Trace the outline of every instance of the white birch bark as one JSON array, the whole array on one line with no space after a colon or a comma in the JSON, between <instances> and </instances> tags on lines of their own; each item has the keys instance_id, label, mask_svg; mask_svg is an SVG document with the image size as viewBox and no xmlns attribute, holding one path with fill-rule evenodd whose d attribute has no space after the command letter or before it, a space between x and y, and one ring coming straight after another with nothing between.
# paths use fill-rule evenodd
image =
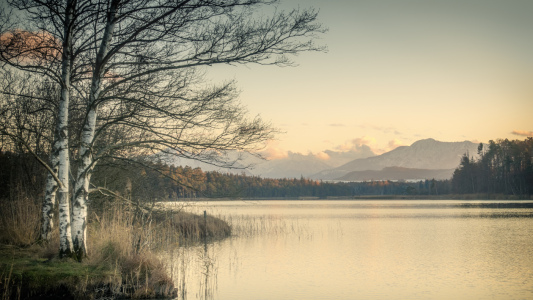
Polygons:
<instances>
[{"instance_id":1,"label":"white birch bark","mask_svg":"<svg viewBox=\"0 0 533 300\"><path fill-rule=\"evenodd\" d=\"M67 126L68 112L68 106L69 98L67 88L63 88L61 99L58 125L59 137L58 136L59 151L58 176L63 184L58 189L57 196L58 200L59 216L60 251L60 257L70 256L72 252L72 240L70 222L69 188L69 169L68 138L68 130Z\"/></svg>"},{"instance_id":2,"label":"white birch bark","mask_svg":"<svg viewBox=\"0 0 533 300\"><path fill-rule=\"evenodd\" d=\"M46 180L45 191L45 196L43 200L42 214L41 231L41 240L45 242L51 241L52 234L53 228L54 208L56 204L56 193L59 187L58 183L55 179L51 173L48 173ZM59 164L58 155L58 147L55 141L53 142L50 158L51 167L53 171L57 176L58 173Z\"/></svg>"},{"instance_id":3,"label":"white birch bark","mask_svg":"<svg viewBox=\"0 0 533 300\"><path fill-rule=\"evenodd\" d=\"M58 167L58 176L63 184L58 189L57 196L58 200L59 216L60 251L60 257L70 256L72 251L72 240L70 226L70 219L69 190L69 164L68 143L68 129L67 125L68 115L68 107L69 97L67 88L65 86L62 91L58 124L58 129L59 134L58 141L59 148ZM65 74L63 80L69 74Z\"/></svg>"},{"instance_id":4,"label":"white birch bark","mask_svg":"<svg viewBox=\"0 0 533 300\"><path fill-rule=\"evenodd\" d=\"M71 256L73 247L71 234L69 192L69 172L70 164L68 142L68 123L69 101L70 76L71 62L72 57L71 52L71 44L72 42L70 25L73 17L73 0L68 0L65 14L63 47L62 60L62 72L61 93L59 107L57 126L58 162L58 177L62 184L59 188L57 193L59 212L59 223L60 245L59 257L64 257Z\"/></svg>"},{"instance_id":5,"label":"white birch bark","mask_svg":"<svg viewBox=\"0 0 533 300\"><path fill-rule=\"evenodd\" d=\"M89 185L93 168L93 164L92 143L94 139L97 112L95 107L90 109L83 128L79 153L80 153L79 163L74 190L72 217L72 235L74 251L76 258L80 260L87 255L86 233L87 217L87 206L89 190Z\"/></svg>"},{"instance_id":6,"label":"white birch bark","mask_svg":"<svg viewBox=\"0 0 533 300\"><path fill-rule=\"evenodd\" d=\"M90 181L94 164L94 157L92 151L92 147L95 136L98 104L97 103L100 95L105 62L104 60L109 50L109 45L114 32L116 11L120 1L116 0L111 3L106 26L94 67L89 98L89 105L82 131L79 152L79 158L73 201L72 226L72 233L74 254L78 260L82 260L87 254L86 234L87 228L87 207Z\"/></svg>"}]
</instances>

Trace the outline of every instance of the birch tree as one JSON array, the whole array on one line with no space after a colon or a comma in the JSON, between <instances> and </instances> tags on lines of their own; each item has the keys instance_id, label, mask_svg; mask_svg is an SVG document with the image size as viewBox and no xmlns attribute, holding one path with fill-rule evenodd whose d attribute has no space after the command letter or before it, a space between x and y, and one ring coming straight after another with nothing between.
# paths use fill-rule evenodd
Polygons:
<instances>
[{"instance_id":1,"label":"birch tree","mask_svg":"<svg viewBox=\"0 0 533 300\"><path fill-rule=\"evenodd\" d=\"M219 64L237 65L250 63L289 66L294 64L287 56L306 51L320 51L324 49L313 43L314 37L325 30L316 22L317 12L313 10L274 11L267 17L260 10L277 2L267 0L67 0L67 4L41 0L11 0L26 5L17 7L29 10L36 8L52 16L54 27L48 29L63 46L59 49L61 69L53 75L67 94L61 93L61 103L68 103L69 92L82 99L84 115L76 136L75 164L73 170L75 174L72 212L72 235L74 255L80 260L87 254L86 239L87 209L92 171L100 159L125 159L168 150L176 155L197 159L217 164L227 163L219 154L229 150L251 151L272 136L274 129L258 117L249 119L245 110L238 102L238 92L233 81L215 85L207 83L201 75L210 67ZM58 149L65 149L61 134L58 139ZM59 105L58 116L64 107Z\"/></svg>"},{"instance_id":2,"label":"birch tree","mask_svg":"<svg viewBox=\"0 0 533 300\"><path fill-rule=\"evenodd\" d=\"M68 179L70 168L68 150L68 135L69 77L69 61L64 57L61 69L55 70L56 65L60 60L56 59L57 54L61 53L53 37L44 32L14 31L2 34L2 47L0 53L4 62L6 62L11 66L40 75L44 75L57 81L61 87L60 97L56 103L55 122L55 131L50 154L50 166L46 165L49 171L46 185L45 198L43 202L42 227L41 239L49 240L53 224L53 208L56 201L55 197L58 196L59 208L60 256L65 256L70 254L72 250L72 245L70 227L70 217ZM33 90L19 96L33 98ZM68 47L67 43L63 43L63 47Z\"/></svg>"},{"instance_id":3,"label":"birch tree","mask_svg":"<svg viewBox=\"0 0 533 300\"><path fill-rule=\"evenodd\" d=\"M69 141L69 105L71 94L71 80L79 75L79 70L73 71L75 59L73 51L80 53L80 47L75 47L75 39L86 34L83 30L89 23L91 11L87 8L91 1L66 0L65 2L32 0L14 0L7 3L20 10L25 17L24 22L11 24L7 22L3 23L0 47L0 58L4 63L20 70L42 76L57 84L60 89L59 98L56 103L54 140L51 145L49 173L47 179L45 197L43 204L42 239L49 240L52 227L53 209L57 194L59 209L60 257L70 256L72 252L72 240L70 220L69 178L70 170Z\"/></svg>"},{"instance_id":4,"label":"birch tree","mask_svg":"<svg viewBox=\"0 0 533 300\"><path fill-rule=\"evenodd\" d=\"M49 152L50 146L53 142L53 128L55 124L55 104L53 100L57 92L53 87L28 74L19 74L4 65L0 79L0 134L3 138L2 145L3 150L19 153L28 153L37 158L40 162L48 167L45 156ZM53 203L57 186L53 174L57 174L57 171L50 170L47 182L55 185L46 189L47 194L43 202L41 232L41 240L49 240L53 224ZM57 166L57 163L51 163L51 166Z\"/></svg>"}]
</instances>

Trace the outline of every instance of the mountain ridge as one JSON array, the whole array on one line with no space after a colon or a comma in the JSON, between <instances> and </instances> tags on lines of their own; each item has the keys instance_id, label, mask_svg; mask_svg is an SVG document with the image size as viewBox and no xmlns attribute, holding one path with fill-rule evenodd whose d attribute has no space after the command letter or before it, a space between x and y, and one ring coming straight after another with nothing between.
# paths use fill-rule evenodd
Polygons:
<instances>
[{"instance_id":1,"label":"mountain ridge","mask_svg":"<svg viewBox=\"0 0 533 300\"><path fill-rule=\"evenodd\" d=\"M439 170L445 170L456 169L459 165L461 157L466 153L477 155L477 148L478 144L468 141L458 142L442 142L431 138L417 141L410 146L401 146L383 154L367 158L354 160L336 168L325 170L311 176L312 179L336 180L351 172L360 171L379 171L389 167L400 167L414 169Z\"/></svg>"},{"instance_id":2,"label":"mountain ridge","mask_svg":"<svg viewBox=\"0 0 533 300\"><path fill-rule=\"evenodd\" d=\"M477 157L477 144L469 141L457 142L442 142L431 138L417 141L409 146L401 146L380 155L376 155L367 147L363 146L355 151L347 152L339 152L328 150L324 152L329 156L331 160L324 160L315 155L288 152L286 158L271 160L263 160L246 153L226 153L226 158L233 162L234 168L227 168L178 157L163 152L156 157L170 165L198 167L205 171L216 171L225 173L244 174L251 176L260 176L264 178L298 178L302 177L320 180L395 180L424 179L448 179L459 165L461 157L466 153ZM402 172L397 169L385 169L393 167L403 168Z\"/></svg>"}]
</instances>

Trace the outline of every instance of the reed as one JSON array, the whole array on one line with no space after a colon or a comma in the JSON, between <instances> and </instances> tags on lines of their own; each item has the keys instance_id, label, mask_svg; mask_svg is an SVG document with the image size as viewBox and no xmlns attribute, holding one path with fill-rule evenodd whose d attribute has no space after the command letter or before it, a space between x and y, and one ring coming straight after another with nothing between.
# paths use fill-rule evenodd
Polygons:
<instances>
[{"instance_id":1,"label":"reed","mask_svg":"<svg viewBox=\"0 0 533 300\"><path fill-rule=\"evenodd\" d=\"M230 216L222 217L231 227L235 235L243 237L250 237L266 235L276 235L280 236L289 234L296 235L301 238L301 237L312 238L312 233L308 226L308 221L304 220L294 219L289 221L283 218L279 218L275 216L253 215L238 215L236 216Z\"/></svg>"},{"instance_id":2,"label":"reed","mask_svg":"<svg viewBox=\"0 0 533 300\"><path fill-rule=\"evenodd\" d=\"M85 264L92 266L112 266L112 276L108 277L107 289L109 293L130 298L151 298L169 296L175 294L173 283L170 277L165 271L166 267L163 262L158 259L157 251L152 242L157 233L160 226L152 226L151 222L147 223L139 221L139 216L123 207L116 206L107 208L100 216L94 214L89 227L88 248L90 252Z\"/></svg>"},{"instance_id":3,"label":"reed","mask_svg":"<svg viewBox=\"0 0 533 300\"><path fill-rule=\"evenodd\" d=\"M176 211L162 210L155 214L155 218L158 222L167 224L171 228L173 232L178 232L179 234L181 243L187 243L203 241L206 239L219 239L227 237L231 235L231 228L229 224L223 220L210 215L202 216L182 211L174 212Z\"/></svg>"},{"instance_id":4,"label":"reed","mask_svg":"<svg viewBox=\"0 0 533 300\"><path fill-rule=\"evenodd\" d=\"M160 254L172 251L181 245L189 245L207 238L221 238L229 235L231 231L227 223L212 217L205 218L180 211L140 210L130 205L111 204L91 214L88 224L88 257L81 263L68 259L57 259L59 241L57 232L53 233L54 238L47 243L38 244L40 215L40 206L27 198L23 201L10 203L2 202L2 211L10 212L0 214L0 239L0 294L3 299L37 297L63 294L74 299L100 299L108 297L133 298L143 298L174 297L180 292L185 292L185 287L170 271L173 265ZM179 288L184 291L178 291L175 286L176 282Z\"/></svg>"},{"instance_id":5,"label":"reed","mask_svg":"<svg viewBox=\"0 0 533 300\"><path fill-rule=\"evenodd\" d=\"M40 223L40 214L41 208L37 201L34 201L28 197L23 196L15 200L9 200L5 199L0 202L0 243L15 245L23 247L29 246L35 243L39 237Z\"/></svg>"}]
</instances>

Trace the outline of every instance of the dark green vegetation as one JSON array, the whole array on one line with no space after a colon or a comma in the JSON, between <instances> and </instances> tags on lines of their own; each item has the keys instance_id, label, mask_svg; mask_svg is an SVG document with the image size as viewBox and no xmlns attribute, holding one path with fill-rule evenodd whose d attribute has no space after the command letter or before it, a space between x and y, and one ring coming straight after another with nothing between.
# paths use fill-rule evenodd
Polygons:
<instances>
[{"instance_id":1,"label":"dark green vegetation","mask_svg":"<svg viewBox=\"0 0 533 300\"><path fill-rule=\"evenodd\" d=\"M418 182L386 181L358 182L326 182L303 178L295 179L268 179L252 176L214 172L204 172L198 168L168 166L160 163L143 162L135 164L115 161L111 161L96 168L95 185L108 189L91 195L93 203L105 203L121 195L126 198L142 199L149 202L174 200L184 198L246 198L353 197L399 195L420 196L439 195L464 195L456 197L469 198L522 197L529 198L533 190L533 137L522 141L518 140L512 141L507 140L491 141L486 149L480 148L480 157L477 161L468 154L463 157L451 180L438 180L428 179ZM3 152L0 156L0 198L12 198L24 192L39 193L42 189L43 179L39 164L27 156ZM108 197L108 191L113 191L113 197Z\"/></svg>"},{"instance_id":2,"label":"dark green vegetation","mask_svg":"<svg viewBox=\"0 0 533 300\"><path fill-rule=\"evenodd\" d=\"M475 160L467 154L462 157L460 166L454 173L452 181L454 192L466 194L473 193L497 194L512 195L525 195L530 196L533 192L533 138L530 137L523 141L516 140L512 141L507 140L490 141L487 147L482 144L478 147L479 159Z\"/></svg>"},{"instance_id":3,"label":"dark green vegetation","mask_svg":"<svg viewBox=\"0 0 533 300\"><path fill-rule=\"evenodd\" d=\"M105 181L97 184L117 187L132 186L131 193L154 199L169 201L184 198L286 198L313 197L325 199L329 197L353 197L358 198L368 196L408 196L412 198L419 196L427 196L469 199L491 199L524 198L529 199L533 191L533 137L522 141L518 140L512 141L507 140L491 141L487 150L480 149L480 157L477 161L466 152L451 180L435 180L430 178L416 182L394 181L346 182L327 182L303 178L297 179L268 179L252 176L214 172L203 172L200 168L193 169L189 167L176 167L145 162L143 166L122 164L120 168L110 168L102 167L95 171L109 175L96 176Z\"/></svg>"}]
</instances>

